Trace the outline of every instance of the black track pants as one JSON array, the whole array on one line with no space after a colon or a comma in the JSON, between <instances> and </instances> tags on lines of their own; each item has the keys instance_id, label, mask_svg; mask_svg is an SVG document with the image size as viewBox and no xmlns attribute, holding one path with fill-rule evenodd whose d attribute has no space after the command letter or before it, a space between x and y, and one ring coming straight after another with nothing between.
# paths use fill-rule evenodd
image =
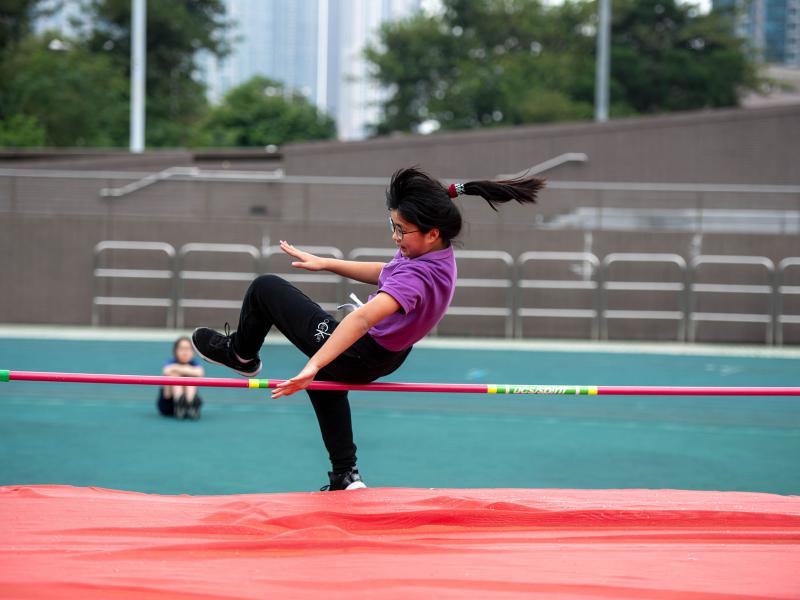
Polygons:
<instances>
[{"instance_id":1,"label":"black track pants","mask_svg":"<svg viewBox=\"0 0 800 600\"><path fill-rule=\"evenodd\" d=\"M261 275L252 282L245 295L234 340L234 350L241 358L250 359L258 353L270 328L274 325L300 350L309 357L316 353L339 323L336 319L289 282L275 275ZM307 391L316 414L322 435L334 471L345 471L356 465L356 447L353 441L350 407L346 391ZM367 383L395 371L404 361L411 349L395 352L386 349L366 334L317 374L316 380L342 381L352 383Z\"/></svg>"}]
</instances>

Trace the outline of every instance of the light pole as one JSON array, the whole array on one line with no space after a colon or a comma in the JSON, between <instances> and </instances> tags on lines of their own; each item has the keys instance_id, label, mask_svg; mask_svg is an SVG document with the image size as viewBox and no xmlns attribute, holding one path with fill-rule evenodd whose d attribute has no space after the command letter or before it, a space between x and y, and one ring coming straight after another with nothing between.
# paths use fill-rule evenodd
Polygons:
<instances>
[{"instance_id":1,"label":"light pole","mask_svg":"<svg viewBox=\"0 0 800 600\"><path fill-rule=\"evenodd\" d=\"M604 122L608 120L609 87L610 55L609 49L610 41L610 29L611 13L610 0L598 0L597 54L595 92L595 122Z\"/></svg>"},{"instance_id":2,"label":"light pole","mask_svg":"<svg viewBox=\"0 0 800 600\"><path fill-rule=\"evenodd\" d=\"M132 0L131 54L130 109L130 152L139 153L143 152L145 144L145 83L146 61L146 0Z\"/></svg>"}]
</instances>

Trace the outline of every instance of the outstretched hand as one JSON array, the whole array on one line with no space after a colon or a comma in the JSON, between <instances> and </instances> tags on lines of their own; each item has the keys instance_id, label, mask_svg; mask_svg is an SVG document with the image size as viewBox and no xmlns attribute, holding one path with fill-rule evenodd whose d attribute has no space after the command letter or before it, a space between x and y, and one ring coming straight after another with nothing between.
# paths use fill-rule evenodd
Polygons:
<instances>
[{"instance_id":1,"label":"outstretched hand","mask_svg":"<svg viewBox=\"0 0 800 600\"><path fill-rule=\"evenodd\" d=\"M280 247L285 253L294 258L297 259L291 263L293 267L314 271L325 270L324 259L310 253L299 250L289 243L281 239Z\"/></svg>"},{"instance_id":2,"label":"outstretched hand","mask_svg":"<svg viewBox=\"0 0 800 600\"><path fill-rule=\"evenodd\" d=\"M271 399L276 399L284 396L288 396L307 387L313 380L319 369L311 365L307 364L298 375L279 384L273 390L271 394Z\"/></svg>"}]
</instances>

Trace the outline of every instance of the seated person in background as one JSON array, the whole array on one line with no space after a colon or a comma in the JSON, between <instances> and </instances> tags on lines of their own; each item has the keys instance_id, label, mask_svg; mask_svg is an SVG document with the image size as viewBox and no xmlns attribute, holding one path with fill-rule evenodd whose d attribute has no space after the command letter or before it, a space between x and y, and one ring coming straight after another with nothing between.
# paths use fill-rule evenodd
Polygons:
<instances>
[{"instance_id":1,"label":"seated person in background","mask_svg":"<svg viewBox=\"0 0 800 600\"><path fill-rule=\"evenodd\" d=\"M197 387L189 385L187 381L187 385L175 386L165 386L160 389L157 406L160 413L165 416L173 416L178 419L190 418L194 420L199 419L202 401L197 392ZM166 363L163 369L163 375L173 377L200 377L204 375L204 369L194 357L194 351L189 337L180 337L173 345L173 356Z\"/></svg>"}]
</instances>

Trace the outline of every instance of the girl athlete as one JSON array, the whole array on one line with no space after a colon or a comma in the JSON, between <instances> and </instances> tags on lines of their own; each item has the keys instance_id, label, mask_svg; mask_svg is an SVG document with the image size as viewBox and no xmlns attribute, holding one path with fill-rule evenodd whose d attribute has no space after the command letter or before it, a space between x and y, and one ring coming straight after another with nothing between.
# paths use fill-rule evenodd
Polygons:
<instances>
[{"instance_id":1,"label":"girl athlete","mask_svg":"<svg viewBox=\"0 0 800 600\"><path fill-rule=\"evenodd\" d=\"M291 266L312 271L326 270L357 281L377 285L377 289L364 304L338 321L286 280L274 275L261 275L252 282L244 297L237 330L231 334L226 322L224 334L208 328L196 328L191 337L198 354L207 361L229 367L243 376L254 377L262 369L258 352L270 327L275 326L310 359L300 373L272 390L272 398L287 396L306 388L313 379L365 384L395 371L407 357L414 343L423 338L443 317L453 297L457 274L452 241L460 232L463 218L453 200L461 194L482 196L495 211L497 204L515 200L521 203L533 202L544 181L537 178L522 178L504 181L475 181L446 187L415 167L395 172L386 193L391 233L398 250L389 263L348 261L314 256L281 240L281 249L295 260ZM332 465L327 490L366 488L358 472L347 391L308 391Z\"/></svg>"}]
</instances>

